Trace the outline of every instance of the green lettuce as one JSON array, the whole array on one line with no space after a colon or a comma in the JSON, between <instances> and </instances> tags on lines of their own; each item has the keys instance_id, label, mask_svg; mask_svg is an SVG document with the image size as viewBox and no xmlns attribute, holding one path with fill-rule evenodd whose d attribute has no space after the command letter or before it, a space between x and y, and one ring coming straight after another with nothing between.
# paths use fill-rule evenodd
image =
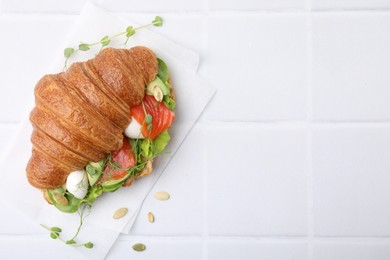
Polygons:
<instances>
[{"instance_id":1,"label":"green lettuce","mask_svg":"<svg viewBox=\"0 0 390 260\"><path fill-rule=\"evenodd\" d=\"M155 156L163 151L170 140L171 139L169 134L168 131L169 130L165 130L156 137L153 141L153 152Z\"/></svg>"},{"instance_id":2,"label":"green lettuce","mask_svg":"<svg viewBox=\"0 0 390 260\"><path fill-rule=\"evenodd\" d=\"M169 110L174 111L175 107L176 107L176 103L172 98L171 96L167 95L166 94L163 98L163 101Z\"/></svg>"},{"instance_id":3,"label":"green lettuce","mask_svg":"<svg viewBox=\"0 0 390 260\"><path fill-rule=\"evenodd\" d=\"M158 77L164 82L166 82L168 80L169 76L169 74L167 66L164 61L158 58L157 57L158 65Z\"/></svg>"},{"instance_id":4,"label":"green lettuce","mask_svg":"<svg viewBox=\"0 0 390 260\"><path fill-rule=\"evenodd\" d=\"M149 139L144 139L140 141L140 152L142 156L142 157L147 158L151 158L153 155L153 141Z\"/></svg>"},{"instance_id":5,"label":"green lettuce","mask_svg":"<svg viewBox=\"0 0 390 260\"><path fill-rule=\"evenodd\" d=\"M170 140L171 139L167 129L157 136L154 140L146 139L140 139L136 142L132 141L131 145L137 146L133 148L134 153L138 163L143 163L144 161L155 157L163 151Z\"/></svg>"},{"instance_id":6,"label":"green lettuce","mask_svg":"<svg viewBox=\"0 0 390 260\"><path fill-rule=\"evenodd\" d=\"M98 197L102 194L104 190L103 189L101 186L93 186L92 188L91 186L87 195L84 199L81 200L84 202L86 202L91 205L96 199Z\"/></svg>"}]
</instances>

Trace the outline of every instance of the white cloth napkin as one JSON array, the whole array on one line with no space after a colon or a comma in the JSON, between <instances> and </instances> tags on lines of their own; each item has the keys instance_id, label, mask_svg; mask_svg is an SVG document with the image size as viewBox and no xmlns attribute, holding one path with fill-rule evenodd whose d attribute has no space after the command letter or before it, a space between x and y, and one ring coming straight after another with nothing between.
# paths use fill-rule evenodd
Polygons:
<instances>
[{"instance_id":1,"label":"white cloth napkin","mask_svg":"<svg viewBox=\"0 0 390 260\"><path fill-rule=\"evenodd\" d=\"M93 241L94 249L74 248L79 252L92 259L103 259L108 252L120 233L129 233L144 200L186 137L207 104L216 91L196 73L199 60L198 54L178 45L171 41L145 29L136 33L129 41L127 46L144 45L154 50L156 54L166 62L170 71L177 101L176 118L173 126L170 131L172 139L167 148L166 153L155 160L153 173L147 177L138 180L129 188L123 188L113 193L107 193L98 198L94 204L90 215L86 220L78 239L80 242ZM31 218L38 224L44 224L48 226L59 226L63 228L62 236L69 238L76 229L79 219L78 214L67 214L59 211L45 202L40 192L29 185L25 176L25 168L31 153L30 137L32 129L27 116L15 140L2 161L0 191L7 199L7 203L21 211L25 215ZM69 37L65 47L71 46L76 47L81 42L94 42L106 35L112 35L125 30L128 25L137 26L137 24L115 16L91 4L87 3ZM99 47L87 52L79 52L74 59L81 60L93 58L98 51ZM113 211L125 206L129 211L127 215L121 219L115 221L112 217ZM64 63L64 59L61 52L52 69L53 73L61 71ZM123 44L125 37L112 42L109 46L113 47L124 48ZM30 109L33 105L33 93L28 93L31 97ZM71 246L64 246L64 249L71 250ZM52 242L48 235L48 243Z\"/></svg>"}]
</instances>

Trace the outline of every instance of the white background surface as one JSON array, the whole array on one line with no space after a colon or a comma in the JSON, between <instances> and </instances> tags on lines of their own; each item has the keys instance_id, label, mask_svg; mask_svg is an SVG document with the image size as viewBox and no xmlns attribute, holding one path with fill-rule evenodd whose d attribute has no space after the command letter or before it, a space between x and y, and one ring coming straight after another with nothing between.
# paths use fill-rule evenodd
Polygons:
<instances>
[{"instance_id":1,"label":"white background surface","mask_svg":"<svg viewBox=\"0 0 390 260\"><path fill-rule=\"evenodd\" d=\"M201 54L200 71L219 91L154 189L170 191L172 200L162 203L148 198L130 235L120 237L108 258L157 259L246 259L350 260L390 259L390 21L390 0L252 0L156 1L115 0L111 1L94 1L99 5L140 23L147 23L157 14L164 18L164 26L153 30ZM21 0L0 0L1 61L0 66L0 143L3 152L23 116L23 104L32 95L35 82L48 70L54 56L63 50L62 44L83 5L83 1ZM0 236L0 259L70 258L63 245L48 238L47 232L1 204ZM148 250L137 254L130 248L134 242L145 242ZM156 214L156 223L147 223L146 215L150 210Z\"/></svg>"}]
</instances>

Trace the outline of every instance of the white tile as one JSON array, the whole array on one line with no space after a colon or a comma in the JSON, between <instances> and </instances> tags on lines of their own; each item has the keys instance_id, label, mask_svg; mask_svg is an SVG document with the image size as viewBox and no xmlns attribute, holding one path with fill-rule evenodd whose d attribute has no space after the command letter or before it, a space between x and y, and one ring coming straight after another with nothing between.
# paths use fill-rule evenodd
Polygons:
<instances>
[{"instance_id":1,"label":"white tile","mask_svg":"<svg viewBox=\"0 0 390 260\"><path fill-rule=\"evenodd\" d=\"M208 244L208 260L215 260L221 259L228 260L241 260L239 259L252 260L264 259L271 260L307 260L307 249L305 244L293 241L285 242L263 242L247 240L240 240L236 240L226 241L225 240L219 241L213 241Z\"/></svg>"},{"instance_id":2,"label":"white tile","mask_svg":"<svg viewBox=\"0 0 390 260\"><path fill-rule=\"evenodd\" d=\"M41 234L45 232L37 223L33 222L30 218L25 216L20 213L20 211L11 206L6 202L7 198L6 199L6 194L2 194L3 198L0 198L0 206L2 210L2 215L0 223L0 248L2 248L1 243L1 235L25 235L27 236L33 234ZM2 258L0 252L0 260ZM24 174L23 172L19 174Z\"/></svg>"},{"instance_id":3,"label":"white tile","mask_svg":"<svg viewBox=\"0 0 390 260\"><path fill-rule=\"evenodd\" d=\"M340 10L341 9L345 10L364 9L386 9L390 8L390 1L386 0L312 0L312 9L317 10L332 9L336 9Z\"/></svg>"},{"instance_id":4,"label":"white tile","mask_svg":"<svg viewBox=\"0 0 390 260\"><path fill-rule=\"evenodd\" d=\"M390 198L389 194L390 172L390 133L389 128L380 128L338 127L336 128L316 128L313 133L313 161L314 221L315 235L322 236L390 236Z\"/></svg>"},{"instance_id":5,"label":"white tile","mask_svg":"<svg viewBox=\"0 0 390 260\"><path fill-rule=\"evenodd\" d=\"M151 234L155 235L159 234L176 235L198 235L202 234L203 220L203 177L205 173L204 156L205 152L204 137L202 129L195 127L179 149L174 158L170 163L146 199L138 218L132 229L131 234ZM153 195L157 191L167 191L171 196L168 201L160 201L155 199ZM152 212L155 216L155 223L149 223L147 219L148 212Z\"/></svg>"},{"instance_id":6,"label":"white tile","mask_svg":"<svg viewBox=\"0 0 390 260\"><path fill-rule=\"evenodd\" d=\"M34 98L33 91L36 83L46 72L55 60L53 57L59 57L59 53L63 53L63 43L68 31L72 27L74 17L64 16L57 17L53 16L48 17L26 16L10 16L8 15L0 17L0 29L3 38L0 42L0 47L3 51L1 55L0 72L1 70L0 85L2 88L2 94L0 100L0 121L19 122L26 113L26 103L29 103Z\"/></svg>"},{"instance_id":7,"label":"white tile","mask_svg":"<svg viewBox=\"0 0 390 260\"><path fill-rule=\"evenodd\" d=\"M167 0L163 1L153 0L148 1L128 0L115 0L107 1L103 0L99 0L99 6L103 7L111 11L122 12L134 12L143 11L150 12L179 11L198 11L202 9L202 1L182 0Z\"/></svg>"},{"instance_id":8,"label":"white tile","mask_svg":"<svg viewBox=\"0 0 390 260\"><path fill-rule=\"evenodd\" d=\"M34 234L38 233L42 231L42 229L29 219L24 216L20 214L20 212L11 207L6 203L7 197L3 193L0 199L0 207L2 210L2 214L0 224L0 235L9 234ZM15 137L15 134L19 128L18 124L0 124L0 161L2 162L4 156ZM16 174L25 174L23 173L13 173ZM0 249L1 247L1 239L0 241ZM0 174L6 174L5 172ZM2 258L0 253L0 259Z\"/></svg>"},{"instance_id":9,"label":"white tile","mask_svg":"<svg viewBox=\"0 0 390 260\"><path fill-rule=\"evenodd\" d=\"M19 210L15 209L12 205L10 206L7 202L7 198L6 194L2 194L0 198L0 206L2 213L0 224L0 247L1 249L4 242L1 239L1 235L21 235L38 234L43 232L43 229L34 222L29 218L21 214ZM4 157L16 136L15 135L19 128L19 124L8 124L0 123L0 161L3 162ZM26 174L24 173L16 172L12 174ZM2 255L0 251L0 259L2 259ZM3 252L6 256L7 252ZM9 174L7 173L0 173L3 174Z\"/></svg>"},{"instance_id":10,"label":"white tile","mask_svg":"<svg viewBox=\"0 0 390 260\"><path fill-rule=\"evenodd\" d=\"M361 242L328 242L316 243L314 246L314 256L313 260L374 260L386 260L390 259L390 241L383 241L371 242L363 241Z\"/></svg>"},{"instance_id":11,"label":"white tile","mask_svg":"<svg viewBox=\"0 0 390 260\"><path fill-rule=\"evenodd\" d=\"M29 259L33 260L48 259L73 259L78 260L82 259L84 260L88 259L80 254L76 254L73 249L69 248L65 245L59 241L51 239L46 233L46 235L36 236L0 236L0 259Z\"/></svg>"},{"instance_id":12,"label":"white tile","mask_svg":"<svg viewBox=\"0 0 390 260\"><path fill-rule=\"evenodd\" d=\"M15 12L19 13L34 12L44 12L67 13L80 13L83 7L87 0L61 0L54 1L50 0L36 0L32 1L28 0L2 0L2 8L4 12ZM97 2L97 0L89 0L87 1L93 2Z\"/></svg>"},{"instance_id":13,"label":"white tile","mask_svg":"<svg viewBox=\"0 0 390 260\"><path fill-rule=\"evenodd\" d=\"M203 60L205 64L202 72L218 90L217 94L211 103L207 113L210 119L217 120L238 120L242 121L265 120L304 119L306 115L306 72L305 16L296 15L285 15L281 16L265 15L218 15L209 17L209 26L208 43L209 47L207 55Z\"/></svg>"},{"instance_id":14,"label":"white tile","mask_svg":"<svg viewBox=\"0 0 390 260\"><path fill-rule=\"evenodd\" d=\"M183 238L169 238L169 237L157 239L146 237L135 237L130 235L128 236L121 236L114 245L106 259L133 259L135 260L140 259L144 260L167 259L179 259L198 260L202 259L202 243L198 240L191 240ZM142 252L136 252L130 247L137 243L142 243L146 246L146 250Z\"/></svg>"},{"instance_id":15,"label":"white tile","mask_svg":"<svg viewBox=\"0 0 390 260\"><path fill-rule=\"evenodd\" d=\"M269 9L273 10L294 9L304 9L306 0L272 0L274 1L260 0L255 1L251 0L243 0L239 1L229 0L210 0L210 8L213 10L225 9L232 10L260 10Z\"/></svg>"},{"instance_id":16,"label":"white tile","mask_svg":"<svg viewBox=\"0 0 390 260\"><path fill-rule=\"evenodd\" d=\"M8 148L11 144L11 139L12 141L15 137L16 132L19 128L19 124L4 124L0 123L0 159L4 156L7 151Z\"/></svg>"},{"instance_id":17,"label":"white tile","mask_svg":"<svg viewBox=\"0 0 390 260\"><path fill-rule=\"evenodd\" d=\"M301 129L286 129L271 127L259 127L252 125L231 126L227 125L210 129L207 133L208 155L208 199L207 203L208 223L209 234L222 235L248 235L252 236L271 235L286 235L297 236L306 234L307 219L306 174L306 131Z\"/></svg>"},{"instance_id":18,"label":"white tile","mask_svg":"<svg viewBox=\"0 0 390 260\"><path fill-rule=\"evenodd\" d=\"M375 13L375 14L341 15L317 15L313 17L313 117L317 120L390 120L390 74L387 70L390 66L390 36L388 32L390 28L390 14Z\"/></svg>"},{"instance_id":19,"label":"white tile","mask_svg":"<svg viewBox=\"0 0 390 260\"><path fill-rule=\"evenodd\" d=\"M5 121L12 123L0 124L0 159L6 153L9 145L20 125L11 122L19 122L25 115L27 111L25 105L29 100L33 99L33 89L37 80L43 75L53 62L53 56L58 57L55 52L62 52L61 44L66 35L67 30L71 27L73 21L72 17L53 17L42 18L35 15L21 16L3 15L0 19L0 29L5 40L0 41L0 47L4 50L8 50L2 52L2 63L0 63L0 69L1 73L0 84L2 87L2 93L0 101L0 122ZM36 224L27 219L16 211L0 201L3 214L0 224L0 234L33 234L42 231ZM49 22L52 26L46 26Z\"/></svg>"}]
</instances>

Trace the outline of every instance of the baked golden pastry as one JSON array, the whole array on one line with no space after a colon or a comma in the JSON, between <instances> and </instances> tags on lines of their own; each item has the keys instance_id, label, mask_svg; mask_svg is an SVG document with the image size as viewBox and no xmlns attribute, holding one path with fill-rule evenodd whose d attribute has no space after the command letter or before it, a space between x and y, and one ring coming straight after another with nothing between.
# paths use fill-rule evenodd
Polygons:
<instances>
[{"instance_id":1,"label":"baked golden pastry","mask_svg":"<svg viewBox=\"0 0 390 260\"><path fill-rule=\"evenodd\" d=\"M157 76L157 62L155 54L149 49L145 47L135 47L130 49L120 49L106 48L94 58L85 62L74 63L66 72L53 75L46 75L36 84L35 91L36 107L31 111L30 120L34 129L31 139L33 146L32 155L27 167L27 178L34 187L41 189L53 189L64 184L70 171L84 168L88 162L96 162L102 160L107 153L117 150L122 146L123 131L130 121L130 107L141 103L145 94L145 86Z\"/></svg>"}]
</instances>

